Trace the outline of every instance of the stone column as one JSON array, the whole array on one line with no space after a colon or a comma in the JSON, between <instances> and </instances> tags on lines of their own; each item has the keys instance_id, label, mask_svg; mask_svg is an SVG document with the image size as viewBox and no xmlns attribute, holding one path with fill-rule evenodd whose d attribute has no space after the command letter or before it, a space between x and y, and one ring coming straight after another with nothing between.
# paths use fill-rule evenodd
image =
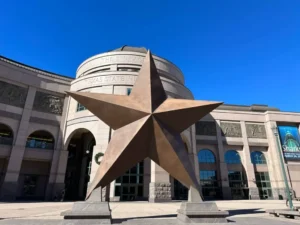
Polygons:
<instances>
[{"instance_id":1,"label":"stone column","mask_svg":"<svg viewBox=\"0 0 300 225\"><path fill-rule=\"evenodd\" d=\"M45 199L46 200L51 200L53 196L54 193L53 192L55 180L57 172L57 170L60 154L60 150L55 149L54 151L53 149L53 154L52 159L50 171L49 178L46 190Z\"/></svg>"},{"instance_id":2,"label":"stone column","mask_svg":"<svg viewBox=\"0 0 300 225\"><path fill-rule=\"evenodd\" d=\"M219 164L220 168L219 169L220 173L222 190L223 198L225 200L232 199L231 190L231 189L229 186L228 175L228 171L227 164L225 161L224 157L225 151L224 153L223 139L220 126L220 120L216 120L216 128L217 138L218 148L219 160Z\"/></svg>"},{"instance_id":3,"label":"stone column","mask_svg":"<svg viewBox=\"0 0 300 225\"><path fill-rule=\"evenodd\" d=\"M6 174L4 180L4 182L2 186L1 197L2 200L15 200L17 192L18 186L18 180L21 167L25 150L26 143L28 134L28 128L35 96L36 88L30 86L28 90L27 96L20 123L16 136L17 137L14 145L11 151Z\"/></svg>"},{"instance_id":4,"label":"stone column","mask_svg":"<svg viewBox=\"0 0 300 225\"><path fill-rule=\"evenodd\" d=\"M190 139L190 147L188 150L190 160L195 172L195 175L198 183L200 184L200 171L198 158L197 154L196 143L196 138L195 133L196 135L195 126L196 125L192 125L187 131L188 135ZM195 189L191 187L189 188L188 197L188 201L191 202L199 202L203 200L201 197L202 193L202 189L198 190ZM200 187L201 189L201 184Z\"/></svg>"},{"instance_id":5,"label":"stone column","mask_svg":"<svg viewBox=\"0 0 300 225\"><path fill-rule=\"evenodd\" d=\"M88 184L88 186L90 185L93 180L95 176L99 166L96 162L95 160L95 156L96 154L101 152L101 153L105 154L105 150L107 149L107 145L109 144L98 144L94 146L93 151L92 161L90 175L90 180ZM105 187L101 189L102 199L107 199L109 195L110 192L108 191L106 194L106 189L110 189L106 187ZM100 160L101 163L102 158L102 156L99 160ZM107 193L107 198L106 196Z\"/></svg>"},{"instance_id":6,"label":"stone column","mask_svg":"<svg viewBox=\"0 0 300 225\"><path fill-rule=\"evenodd\" d=\"M269 144L269 148L268 150L266 159L267 159L269 174L271 183L273 198L277 199L281 198L278 196L281 196L286 199L286 196L284 180L281 169L277 146L276 139L273 132L271 128L273 127L277 127L277 125L275 121L269 121L265 124L266 126L266 132ZM281 150L280 152L282 154L283 154Z\"/></svg>"},{"instance_id":7,"label":"stone column","mask_svg":"<svg viewBox=\"0 0 300 225\"><path fill-rule=\"evenodd\" d=\"M59 197L65 187L65 178L67 166L68 158L69 151L65 150L62 149L60 150L55 151L55 154L57 154L57 166L56 170L55 179L53 183L51 192L53 195L58 194ZM49 187L50 185L50 181L48 185Z\"/></svg>"},{"instance_id":8,"label":"stone column","mask_svg":"<svg viewBox=\"0 0 300 225\"><path fill-rule=\"evenodd\" d=\"M249 197L251 197L251 199L260 199L259 194L259 192L256 183L252 181L255 181L255 174L253 165L251 161L251 156L250 149L247 136L246 127L245 121L241 121L241 126L243 145L243 163L247 176L248 185L249 189Z\"/></svg>"},{"instance_id":9,"label":"stone column","mask_svg":"<svg viewBox=\"0 0 300 225\"><path fill-rule=\"evenodd\" d=\"M168 173L153 161L151 161L151 182L149 186L149 202L164 202L171 201L171 188L170 177Z\"/></svg>"},{"instance_id":10,"label":"stone column","mask_svg":"<svg viewBox=\"0 0 300 225\"><path fill-rule=\"evenodd\" d=\"M45 199L50 201L57 191L62 191L63 188L64 190L64 183L62 184L55 184L56 177L57 175L60 153L64 148L63 136L65 132L66 124L66 116L69 105L70 98L69 97L65 97L64 102L63 112L61 118L60 128L57 139L56 140L55 148L53 152L53 158L52 156L51 166L48 183L46 190L46 194ZM54 190L54 186L61 186L58 188L62 190Z\"/></svg>"},{"instance_id":11,"label":"stone column","mask_svg":"<svg viewBox=\"0 0 300 225\"><path fill-rule=\"evenodd\" d=\"M115 179L112 183L111 181L110 187L109 200L110 201L119 201L119 196L117 199L115 196Z\"/></svg>"},{"instance_id":12,"label":"stone column","mask_svg":"<svg viewBox=\"0 0 300 225\"><path fill-rule=\"evenodd\" d=\"M145 199L149 199L149 186L151 179L151 160L149 158L145 158L147 159L144 159L144 172L143 176L144 180L143 185L143 196Z\"/></svg>"}]
</instances>

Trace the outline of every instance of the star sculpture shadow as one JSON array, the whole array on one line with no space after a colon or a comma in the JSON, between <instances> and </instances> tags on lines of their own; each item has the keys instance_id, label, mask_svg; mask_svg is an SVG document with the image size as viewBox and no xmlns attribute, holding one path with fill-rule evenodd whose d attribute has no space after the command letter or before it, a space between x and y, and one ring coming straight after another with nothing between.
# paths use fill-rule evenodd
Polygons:
<instances>
[{"instance_id":1,"label":"star sculpture shadow","mask_svg":"<svg viewBox=\"0 0 300 225\"><path fill-rule=\"evenodd\" d=\"M141 69L130 95L121 95L83 92L66 92L115 131L108 145L107 149L95 175L94 179L88 189L86 199L90 196L93 190L99 187L105 187L138 163L148 157L187 187L194 187L199 193L201 189L196 177L194 169L187 152L180 134L192 125L221 104L221 102L198 101L181 99L168 98L163 86L150 51L148 51Z\"/></svg>"}]
</instances>

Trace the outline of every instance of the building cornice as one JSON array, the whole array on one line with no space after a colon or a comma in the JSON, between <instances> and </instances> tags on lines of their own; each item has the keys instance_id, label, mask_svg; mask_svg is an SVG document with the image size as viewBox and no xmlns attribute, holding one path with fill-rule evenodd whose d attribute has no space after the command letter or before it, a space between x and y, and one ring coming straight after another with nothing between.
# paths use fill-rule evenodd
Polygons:
<instances>
[{"instance_id":1,"label":"building cornice","mask_svg":"<svg viewBox=\"0 0 300 225\"><path fill-rule=\"evenodd\" d=\"M74 80L75 79L67 76L57 74L43 70L27 65L13 60L7 58L3 56L0 56L0 61L7 63L20 68L25 69L29 71L44 75L54 78L59 79L70 82Z\"/></svg>"}]
</instances>

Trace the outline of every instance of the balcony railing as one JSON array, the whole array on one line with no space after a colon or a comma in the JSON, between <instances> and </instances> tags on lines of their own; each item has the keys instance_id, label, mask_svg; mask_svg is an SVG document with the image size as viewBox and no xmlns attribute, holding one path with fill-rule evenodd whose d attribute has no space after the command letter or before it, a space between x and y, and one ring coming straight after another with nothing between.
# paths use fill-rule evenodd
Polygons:
<instances>
[{"instance_id":1,"label":"balcony railing","mask_svg":"<svg viewBox=\"0 0 300 225\"><path fill-rule=\"evenodd\" d=\"M50 150L54 149L54 143L49 143L41 141L32 140L28 140L26 143L26 147L29 148L35 148L46 149L50 149Z\"/></svg>"},{"instance_id":2,"label":"balcony railing","mask_svg":"<svg viewBox=\"0 0 300 225\"><path fill-rule=\"evenodd\" d=\"M0 144L5 145L12 145L13 141L13 138L11 137L0 137Z\"/></svg>"}]
</instances>

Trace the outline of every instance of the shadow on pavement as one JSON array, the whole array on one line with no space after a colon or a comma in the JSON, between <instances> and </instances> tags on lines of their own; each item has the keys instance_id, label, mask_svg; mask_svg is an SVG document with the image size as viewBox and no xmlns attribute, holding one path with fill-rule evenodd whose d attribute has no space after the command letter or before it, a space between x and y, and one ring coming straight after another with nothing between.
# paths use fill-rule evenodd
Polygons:
<instances>
[{"instance_id":1,"label":"shadow on pavement","mask_svg":"<svg viewBox=\"0 0 300 225\"><path fill-rule=\"evenodd\" d=\"M262 209L261 208L255 208L251 209L239 209L229 210L225 210L229 212L229 216L241 215L250 214L257 214L266 213L263 211L258 211Z\"/></svg>"},{"instance_id":2,"label":"shadow on pavement","mask_svg":"<svg viewBox=\"0 0 300 225\"><path fill-rule=\"evenodd\" d=\"M120 223L130 220L146 219L155 219L170 218L176 218L177 216L177 214L168 214L164 215L151 216L137 217L131 217L127 218L113 219L112 220L113 223Z\"/></svg>"}]
</instances>

